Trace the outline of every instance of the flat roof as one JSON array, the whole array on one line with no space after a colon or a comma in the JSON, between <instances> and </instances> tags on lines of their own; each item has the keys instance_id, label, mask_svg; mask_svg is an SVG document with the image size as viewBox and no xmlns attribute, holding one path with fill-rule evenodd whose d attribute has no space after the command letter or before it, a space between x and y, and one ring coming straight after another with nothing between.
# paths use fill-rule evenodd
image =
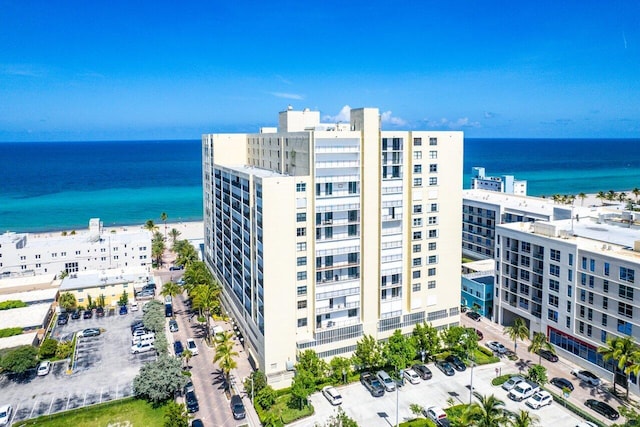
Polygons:
<instances>
[{"instance_id":1,"label":"flat roof","mask_svg":"<svg viewBox=\"0 0 640 427\"><path fill-rule=\"evenodd\" d=\"M480 260L464 263L463 262L463 267L467 268L476 272L489 272L493 273L495 266L495 261L492 259L483 259L485 260Z\"/></svg>"},{"instance_id":2,"label":"flat roof","mask_svg":"<svg viewBox=\"0 0 640 427\"><path fill-rule=\"evenodd\" d=\"M31 291L25 291L21 292L9 293L0 295L0 302L4 301L13 300L17 300L22 301L27 303L31 302L46 301L51 301L55 300L56 294L58 293L58 289L56 286L55 288L35 290Z\"/></svg>"},{"instance_id":3,"label":"flat roof","mask_svg":"<svg viewBox=\"0 0 640 427\"><path fill-rule=\"evenodd\" d=\"M21 308L17 308L6 310L0 310L0 329L15 327L29 328L42 327L46 316L51 307L51 303L43 303L41 304L36 304Z\"/></svg>"},{"instance_id":4,"label":"flat roof","mask_svg":"<svg viewBox=\"0 0 640 427\"><path fill-rule=\"evenodd\" d=\"M64 278L60 287L61 292L72 290L102 286L121 284L126 284L134 282L146 282L150 275L146 270L135 272L116 269L111 270L79 272L68 276Z\"/></svg>"},{"instance_id":5,"label":"flat roof","mask_svg":"<svg viewBox=\"0 0 640 427\"><path fill-rule=\"evenodd\" d=\"M465 189L462 193L463 200L475 201L483 203L499 205L511 211L519 211L547 215L553 215L555 209L571 211L573 206L569 205L556 203L550 198L545 198L504 193L500 192L480 189ZM580 202L574 202L573 209L574 214L578 213L581 215L588 215L588 213L597 210L593 207L575 206Z\"/></svg>"},{"instance_id":6,"label":"flat roof","mask_svg":"<svg viewBox=\"0 0 640 427\"><path fill-rule=\"evenodd\" d=\"M51 273L52 274L32 275L20 277L10 277L0 278L0 294L16 292L17 291L24 291L32 289L46 289L54 286L57 290L57 284L53 283L57 274Z\"/></svg>"},{"instance_id":7,"label":"flat roof","mask_svg":"<svg viewBox=\"0 0 640 427\"><path fill-rule=\"evenodd\" d=\"M234 171L243 173L248 175L252 175L264 178L267 177L290 177L290 175L279 173L271 170L263 169L258 167L246 165L230 165L226 166L221 166Z\"/></svg>"},{"instance_id":8,"label":"flat roof","mask_svg":"<svg viewBox=\"0 0 640 427\"><path fill-rule=\"evenodd\" d=\"M27 333L4 338L0 338L0 349L12 348L25 345L32 345L36 338L38 332L31 332Z\"/></svg>"}]
</instances>

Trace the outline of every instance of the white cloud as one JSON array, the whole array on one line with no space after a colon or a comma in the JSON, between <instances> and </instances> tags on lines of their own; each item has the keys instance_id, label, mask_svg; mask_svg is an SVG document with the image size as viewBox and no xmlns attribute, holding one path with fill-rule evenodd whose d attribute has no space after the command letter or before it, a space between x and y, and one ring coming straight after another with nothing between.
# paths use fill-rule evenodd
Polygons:
<instances>
[{"instance_id":1,"label":"white cloud","mask_svg":"<svg viewBox=\"0 0 640 427\"><path fill-rule=\"evenodd\" d=\"M470 121L467 117L451 120L446 118L442 118L438 120L425 120L427 124L430 128L437 129L445 129L456 130L464 128L477 128L481 127L480 123L476 121Z\"/></svg>"},{"instance_id":2,"label":"white cloud","mask_svg":"<svg viewBox=\"0 0 640 427\"><path fill-rule=\"evenodd\" d=\"M276 97L281 98L298 100L302 100L304 99L303 95L290 93L274 92L270 92L270 94Z\"/></svg>"},{"instance_id":3,"label":"white cloud","mask_svg":"<svg viewBox=\"0 0 640 427\"><path fill-rule=\"evenodd\" d=\"M397 117L392 116L392 111L386 111L381 114L381 119L382 123L388 123L397 126L404 126L408 123L404 119Z\"/></svg>"},{"instance_id":4,"label":"white cloud","mask_svg":"<svg viewBox=\"0 0 640 427\"><path fill-rule=\"evenodd\" d=\"M496 114L492 112L487 111L485 112L484 113L484 118L489 119L496 117Z\"/></svg>"},{"instance_id":5,"label":"white cloud","mask_svg":"<svg viewBox=\"0 0 640 427\"><path fill-rule=\"evenodd\" d=\"M40 67L35 66L28 64L0 64L0 74L5 75L17 76L28 77L40 77L45 74L45 70Z\"/></svg>"},{"instance_id":6,"label":"white cloud","mask_svg":"<svg viewBox=\"0 0 640 427\"><path fill-rule=\"evenodd\" d=\"M340 111L337 115L333 116L329 115L325 115L323 118L323 121L332 123L343 122L350 122L350 112L351 108L349 105L345 105Z\"/></svg>"}]
</instances>

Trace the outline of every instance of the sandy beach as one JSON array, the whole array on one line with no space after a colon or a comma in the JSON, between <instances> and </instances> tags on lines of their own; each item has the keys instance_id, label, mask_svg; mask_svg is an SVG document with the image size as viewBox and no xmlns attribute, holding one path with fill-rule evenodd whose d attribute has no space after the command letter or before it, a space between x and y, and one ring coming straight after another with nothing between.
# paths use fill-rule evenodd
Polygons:
<instances>
[{"instance_id":1,"label":"sandy beach","mask_svg":"<svg viewBox=\"0 0 640 427\"><path fill-rule=\"evenodd\" d=\"M204 228L203 221L187 221L183 222L166 222L166 229L167 237L169 237L169 232L174 228L181 232L179 239L196 240L204 238ZM133 225L111 226L106 226L102 228L105 233L126 231L143 230L145 229L145 224L131 224ZM60 236L63 232L70 233L74 231L79 234L84 233L88 231L88 226L85 228L80 228L72 230L60 230L48 232L44 232L28 233L36 237L45 237ZM159 223L155 223L160 233L164 234L165 230L165 224L161 222Z\"/></svg>"}]
</instances>

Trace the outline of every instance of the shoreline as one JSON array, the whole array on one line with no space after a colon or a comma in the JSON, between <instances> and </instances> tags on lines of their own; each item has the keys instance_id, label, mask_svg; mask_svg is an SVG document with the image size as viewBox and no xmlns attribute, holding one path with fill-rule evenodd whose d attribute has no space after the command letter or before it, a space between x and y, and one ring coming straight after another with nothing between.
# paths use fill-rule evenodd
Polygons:
<instances>
[{"instance_id":1,"label":"shoreline","mask_svg":"<svg viewBox=\"0 0 640 427\"><path fill-rule=\"evenodd\" d=\"M185 239L189 240L204 239L204 223L202 219L199 221L166 222L167 239L170 231L174 228L180 231L179 241ZM70 233L72 230L80 234L88 231L88 224L87 227L79 229L55 229L47 231L31 232L24 232L25 233L37 238L59 236L64 232ZM144 230L145 223L141 224L136 224L109 226L103 226L103 233L130 231ZM155 223L158 231L164 235L165 229L165 225L163 222ZM23 232L16 232L22 234Z\"/></svg>"}]
</instances>

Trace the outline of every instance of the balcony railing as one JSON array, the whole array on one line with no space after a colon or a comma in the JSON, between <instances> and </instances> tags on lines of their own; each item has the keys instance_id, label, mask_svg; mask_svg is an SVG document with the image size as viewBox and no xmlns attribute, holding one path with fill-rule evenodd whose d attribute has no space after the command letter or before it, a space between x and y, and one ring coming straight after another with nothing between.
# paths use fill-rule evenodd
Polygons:
<instances>
[{"instance_id":1,"label":"balcony railing","mask_svg":"<svg viewBox=\"0 0 640 427\"><path fill-rule=\"evenodd\" d=\"M340 311L355 308L359 308L360 304L359 300L354 302L351 302L343 304L335 304L331 306L327 307L316 308L316 315L327 313Z\"/></svg>"}]
</instances>

